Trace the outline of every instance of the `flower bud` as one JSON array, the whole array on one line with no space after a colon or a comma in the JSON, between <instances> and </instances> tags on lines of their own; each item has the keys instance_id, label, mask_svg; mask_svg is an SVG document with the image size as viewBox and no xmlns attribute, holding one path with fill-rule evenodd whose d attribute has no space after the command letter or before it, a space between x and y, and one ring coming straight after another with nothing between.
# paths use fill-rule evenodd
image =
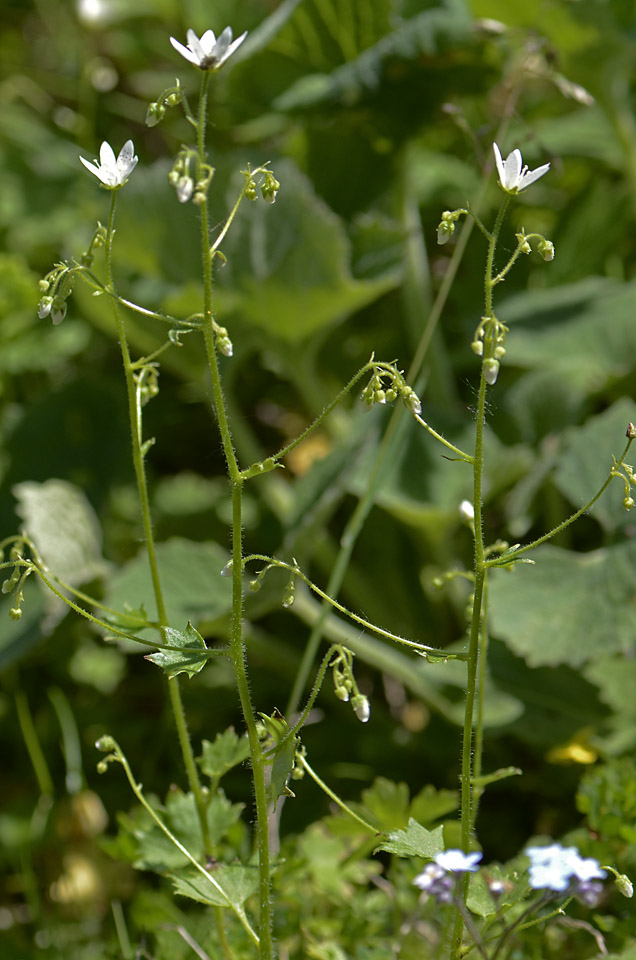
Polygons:
<instances>
[{"instance_id":1,"label":"flower bud","mask_svg":"<svg viewBox=\"0 0 636 960\"><path fill-rule=\"evenodd\" d=\"M152 127L158 124L163 118L165 114L165 107L161 104L157 102L153 102L149 104L146 115L145 122L147 126Z\"/></svg>"},{"instance_id":2,"label":"flower bud","mask_svg":"<svg viewBox=\"0 0 636 960\"><path fill-rule=\"evenodd\" d=\"M553 243L550 241L542 238L538 246L538 251L542 257L546 261L550 261L554 259L555 253L555 249Z\"/></svg>"},{"instance_id":3,"label":"flower bud","mask_svg":"<svg viewBox=\"0 0 636 960\"><path fill-rule=\"evenodd\" d=\"M206 199L205 193L198 190L194 194L192 199L194 204L200 206L204 204Z\"/></svg>"},{"instance_id":4,"label":"flower bud","mask_svg":"<svg viewBox=\"0 0 636 960\"><path fill-rule=\"evenodd\" d=\"M334 691L337 698L344 702L349 701L350 695L348 691L345 686L341 685L335 687Z\"/></svg>"},{"instance_id":5,"label":"flower bud","mask_svg":"<svg viewBox=\"0 0 636 960\"><path fill-rule=\"evenodd\" d=\"M102 752L107 752L115 748L116 744L112 736L108 735L104 735L97 740L95 744L96 749Z\"/></svg>"},{"instance_id":6,"label":"flower bud","mask_svg":"<svg viewBox=\"0 0 636 960\"><path fill-rule=\"evenodd\" d=\"M351 703L357 718L363 723L369 722L370 714L370 705L367 697L359 694L352 699Z\"/></svg>"},{"instance_id":7,"label":"flower bud","mask_svg":"<svg viewBox=\"0 0 636 960\"><path fill-rule=\"evenodd\" d=\"M496 383L500 367L499 361L493 358L489 358L484 361L484 376L487 383L492 386Z\"/></svg>"},{"instance_id":8,"label":"flower bud","mask_svg":"<svg viewBox=\"0 0 636 960\"><path fill-rule=\"evenodd\" d=\"M67 312L67 303L62 299L57 297L52 301L51 312L51 319L53 324L57 325L63 321Z\"/></svg>"},{"instance_id":9,"label":"flower bud","mask_svg":"<svg viewBox=\"0 0 636 960\"><path fill-rule=\"evenodd\" d=\"M176 186L177 197L180 203L185 203L189 201L194 191L194 182L192 178L186 176L179 179Z\"/></svg>"},{"instance_id":10,"label":"flower bud","mask_svg":"<svg viewBox=\"0 0 636 960\"><path fill-rule=\"evenodd\" d=\"M626 432L626 437L629 439L636 439L636 426L631 422L629 422Z\"/></svg>"},{"instance_id":11,"label":"flower bud","mask_svg":"<svg viewBox=\"0 0 636 960\"><path fill-rule=\"evenodd\" d=\"M474 340L471 344L471 350L478 356L482 356L484 347L483 341L479 340Z\"/></svg>"},{"instance_id":12,"label":"flower bud","mask_svg":"<svg viewBox=\"0 0 636 960\"><path fill-rule=\"evenodd\" d=\"M48 290L50 285L48 281L45 279L41 279L38 284L39 288L42 293L46 293Z\"/></svg>"},{"instance_id":13,"label":"flower bud","mask_svg":"<svg viewBox=\"0 0 636 960\"><path fill-rule=\"evenodd\" d=\"M501 359L505 356L506 350L503 346L498 346L494 348L493 354L496 359Z\"/></svg>"},{"instance_id":14,"label":"flower bud","mask_svg":"<svg viewBox=\"0 0 636 960\"><path fill-rule=\"evenodd\" d=\"M629 497L625 497L623 501L623 505L624 509L629 511L634 505L634 500L630 495Z\"/></svg>"},{"instance_id":15,"label":"flower bud","mask_svg":"<svg viewBox=\"0 0 636 960\"><path fill-rule=\"evenodd\" d=\"M166 100L167 105L171 107L176 106L182 102L182 96L181 92L177 92L175 91L168 96Z\"/></svg>"},{"instance_id":16,"label":"flower bud","mask_svg":"<svg viewBox=\"0 0 636 960\"><path fill-rule=\"evenodd\" d=\"M460 504L459 511L461 518L466 522L470 522L474 521L474 507L472 503L467 500L463 500Z\"/></svg>"},{"instance_id":17,"label":"flower bud","mask_svg":"<svg viewBox=\"0 0 636 960\"><path fill-rule=\"evenodd\" d=\"M245 190L245 196L248 200L252 201L256 201L257 199L256 182L252 179L250 179L247 184Z\"/></svg>"},{"instance_id":18,"label":"flower bud","mask_svg":"<svg viewBox=\"0 0 636 960\"><path fill-rule=\"evenodd\" d=\"M455 225L452 221L442 220L437 228L437 241L438 245L445 245L451 238L455 231Z\"/></svg>"},{"instance_id":19,"label":"flower bud","mask_svg":"<svg viewBox=\"0 0 636 960\"><path fill-rule=\"evenodd\" d=\"M270 171L266 172L264 183L261 186L261 192L264 200L269 203L275 203L277 193L280 189L280 184L279 182Z\"/></svg>"},{"instance_id":20,"label":"flower bud","mask_svg":"<svg viewBox=\"0 0 636 960\"><path fill-rule=\"evenodd\" d=\"M20 607L10 608L9 614L10 618L15 621L19 620L22 616L22 611Z\"/></svg>"},{"instance_id":21,"label":"flower bud","mask_svg":"<svg viewBox=\"0 0 636 960\"><path fill-rule=\"evenodd\" d=\"M43 319L50 315L53 301L53 297L43 297L40 301L38 309L38 318Z\"/></svg>"},{"instance_id":22,"label":"flower bud","mask_svg":"<svg viewBox=\"0 0 636 960\"><path fill-rule=\"evenodd\" d=\"M627 875L623 874L624 875L617 875L615 879L615 885L618 891L626 898L632 898L634 893L633 883Z\"/></svg>"},{"instance_id":23,"label":"flower bud","mask_svg":"<svg viewBox=\"0 0 636 960\"><path fill-rule=\"evenodd\" d=\"M222 569L220 575L225 578L229 578L233 576L233 560L229 560L226 564Z\"/></svg>"}]
</instances>

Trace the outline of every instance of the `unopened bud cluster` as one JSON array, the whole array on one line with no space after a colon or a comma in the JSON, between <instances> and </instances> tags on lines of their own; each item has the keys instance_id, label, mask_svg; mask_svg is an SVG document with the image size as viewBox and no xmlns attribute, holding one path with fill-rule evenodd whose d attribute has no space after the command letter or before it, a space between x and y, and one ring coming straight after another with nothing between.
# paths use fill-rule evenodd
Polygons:
<instances>
[{"instance_id":1,"label":"unopened bud cluster","mask_svg":"<svg viewBox=\"0 0 636 960\"><path fill-rule=\"evenodd\" d=\"M490 385L494 385L497 380L500 367L500 361L505 355L506 351L504 346L508 327L493 315L489 317L483 317L476 331L471 344L471 348L476 355L483 357L483 369L486 382Z\"/></svg>"},{"instance_id":2,"label":"unopened bud cluster","mask_svg":"<svg viewBox=\"0 0 636 960\"><path fill-rule=\"evenodd\" d=\"M233 357L233 345L226 328L218 325L214 320L212 324L215 337L215 345L218 352L227 357Z\"/></svg>"},{"instance_id":3,"label":"unopened bud cluster","mask_svg":"<svg viewBox=\"0 0 636 960\"><path fill-rule=\"evenodd\" d=\"M277 195L281 185L271 170L265 170L263 178L260 183L260 189L262 197L267 203L273 204L276 200ZM253 173L248 165L247 170L241 171L245 177L245 185L244 194L245 198L253 202L258 199L258 184L255 176L260 172L258 170Z\"/></svg>"},{"instance_id":4,"label":"unopened bud cluster","mask_svg":"<svg viewBox=\"0 0 636 960\"><path fill-rule=\"evenodd\" d=\"M54 325L61 323L65 318L67 311L67 299L71 295L74 284L73 271L65 264L57 264L39 283L39 289L44 295L39 302L38 309L38 318L43 319L50 316Z\"/></svg>"},{"instance_id":5,"label":"unopened bud cluster","mask_svg":"<svg viewBox=\"0 0 636 960\"><path fill-rule=\"evenodd\" d=\"M416 393L404 380L400 372L377 369L373 375L369 383L362 392L361 397L362 402L369 408L377 404L391 403L400 397L413 415L418 417L421 413L421 403Z\"/></svg>"},{"instance_id":6,"label":"unopened bud cluster","mask_svg":"<svg viewBox=\"0 0 636 960\"><path fill-rule=\"evenodd\" d=\"M10 559L16 563L10 577L2 583L1 591L3 595L14 593L14 602L9 611L9 615L12 620L19 620L22 616L22 606L24 601L23 590L23 586L27 578L31 572L31 567L18 562L23 560L22 544L14 544L11 549L10 554Z\"/></svg>"},{"instance_id":7,"label":"unopened bud cluster","mask_svg":"<svg viewBox=\"0 0 636 960\"><path fill-rule=\"evenodd\" d=\"M164 117L167 109L175 106L182 102L182 94L178 79L176 86L168 89L163 92L157 101L149 104L145 120L147 126L152 127L158 124Z\"/></svg>"},{"instance_id":8,"label":"unopened bud cluster","mask_svg":"<svg viewBox=\"0 0 636 960\"><path fill-rule=\"evenodd\" d=\"M459 218L466 211L459 209L454 211L444 211L437 229L437 242L440 246L446 244L454 234L456 227L456 223Z\"/></svg>"},{"instance_id":9,"label":"unopened bud cluster","mask_svg":"<svg viewBox=\"0 0 636 960\"><path fill-rule=\"evenodd\" d=\"M624 484L624 493L623 506L627 511L631 510L635 502L632 496L631 488L636 486L636 473L633 467L626 463L622 463L619 467L614 460L614 465L611 471L611 476L622 480ZM627 434L629 439L634 439L630 434L630 429L633 430L633 424L629 423Z\"/></svg>"},{"instance_id":10,"label":"unopened bud cluster","mask_svg":"<svg viewBox=\"0 0 636 960\"><path fill-rule=\"evenodd\" d=\"M536 247L537 251L544 260L549 262L553 260L555 256L555 251L554 244L541 235L537 234L532 234L527 237L523 229L515 235L519 245L519 252L527 255L532 252L532 248L530 240L537 240Z\"/></svg>"},{"instance_id":11,"label":"unopened bud cluster","mask_svg":"<svg viewBox=\"0 0 636 960\"><path fill-rule=\"evenodd\" d=\"M197 154L192 148L184 147L179 152L169 176L169 182L174 187L180 203L187 203L191 199L195 204L200 205L205 201L207 193L213 174L213 169L207 165L199 165ZM191 163L199 171L193 176L191 172Z\"/></svg>"},{"instance_id":12,"label":"unopened bud cluster","mask_svg":"<svg viewBox=\"0 0 636 960\"><path fill-rule=\"evenodd\" d=\"M335 695L344 702L349 702L358 720L364 723L368 722L370 715L370 706L368 698L360 693L353 672L353 654L346 648L339 645L335 648L336 653L335 657L330 663L334 685Z\"/></svg>"}]
</instances>

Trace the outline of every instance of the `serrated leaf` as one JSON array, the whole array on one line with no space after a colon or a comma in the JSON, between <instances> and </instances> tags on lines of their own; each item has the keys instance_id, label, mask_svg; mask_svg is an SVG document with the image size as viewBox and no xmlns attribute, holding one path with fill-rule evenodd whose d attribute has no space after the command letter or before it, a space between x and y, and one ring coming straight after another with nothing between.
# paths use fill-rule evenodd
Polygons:
<instances>
[{"instance_id":1,"label":"serrated leaf","mask_svg":"<svg viewBox=\"0 0 636 960\"><path fill-rule=\"evenodd\" d=\"M396 783L384 777L377 777L371 787L363 791L362 795L364 818L369 819L379 831L386 832L392 829L405 826L409 820L409 813L410 799L408 786L405 782Z\"/></svg>"},{"instance_id":2,"label":"serrated leaf","mask_svg":"<svg viewBox=\"0 0 636 960\"><path fill-rule=\"evenodd\" d=\"M202 740L202 752L197 761L203 773L213 780L218 780L231 769L245 761L250 755L249 743L246 737L239 737L231 727L218 734L212 743L206 740Z\"/></svg>"},{"instance_id":3,"label":"serrated leaf","mask_svg":"<svg viewBox=\"0 0 636 960\"><path fill-rule=\"evenodd\" d=\"M258 889L258 871L255 866L233 865L215 865L210 871L210 875L222 889L223 893L219 890L198 871L190 866L179 872L169 874L175 893L202 903L223 907L231 907L241 913L243 905Z\"/></svg>"},{"instance_id":4,"label":"serrated leaf","mask_svg":"<svg viewBox=\"0 0 636 960\"><path fill-rule=\"evenodd\" d=\"M122 820L121 834L132 833L138 846L134 866L138 869L147 869L162 874L185 867L188 860L142 808L138 814L127 821ZM159 808L158 812L164 823L195 859L200 860L204 857L203 843L194 795L175 788L168 794L164 809ZM232 804L219 789L210 801L207 810L207 819L211 843L216 846L223 840L231 826L238 821L243 809L243 804Z\"/></svg>"},{"instance_id":5,"label":"serrated leaf","mask_svg":"<svg viewBox=\"0 0 636 960\"><path fill-rule=\"evenodd\" d=\"M390 832L388 840L382 843L377 849L394 854L401 857L420 857L430 859L444 850L443 827L440 825L430 832L411 817L406 828Z\"/></svg>"},{"instance_id":6,"label":"serrated leaf","mask_svg":"<svg viewBox=\"0 0 636 960\"><path fill-rule=\"evenodd\" d=\"M634 589L633 571L636 564L636 543L632 541L607 548L579 554L551 546L540 547L532 553L536 565L519 567L512 573L494 571L490 581L489 616L492 632L532 666L566 664L574 667L596 658L600 649L605 654L631 650L636 632L636 610L633 603Z\"/></svg>"},{"instance_id":7,"label":"serrated leaf","mask_svg":"<svg viewBox=\"0 0 636 960\"><path fill-rule=\"evenodd\" d=\"M457 809L459 804L459 796L457 790L437 790L433 785L427 785L413 798L410 808L410 816L422 825L430 824Z\"/></svg>"},{"instance_id":8,"label":"serrated leaf","mask_svg":"<svg viewBox=\"0 0 636 960\"><path fill-rule=\"evenodd\" d=\"M181 673L186 673L191 678L201 671L208 661L208 657L192 651L192 647L207 652L207 647L204 640L189 620L186 628L183 632L167 626L163 631L166 643L176 647L184 648L183 653L176 650L162 650L144 658L160 666L164 671L170 680Z\"/></svg>"}]
</instances>

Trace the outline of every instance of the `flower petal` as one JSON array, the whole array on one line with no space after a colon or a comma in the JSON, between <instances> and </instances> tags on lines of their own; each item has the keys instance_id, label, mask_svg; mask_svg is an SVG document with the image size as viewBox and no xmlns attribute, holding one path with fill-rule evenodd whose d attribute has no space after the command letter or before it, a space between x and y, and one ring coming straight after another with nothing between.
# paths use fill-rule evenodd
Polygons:
<instances>
[{"instance_id":1,"label":"flower petal","mask_svg":"<svg viewBox=\"0 0 636 960\"><path fill-rule=\"evenodd\" d=\"M198 66L199 61L196 55L189 49L173 37L170 37L170 41L174 49L182 56L191 63Z\"/></svg>"},{"instance_id":2,"label":"flower petal","mask_svg":"<svg viewBox=\"0 0 636 960\"><path fill-rule=\"evenodd\" d=\"M525 189L545 174L550 168L550 162L537 168L533 171L528 171L524 173L520 180L518 188L520 190Z\"/></svg>"},{"instance_id":3,"label":"flower petal","mask_svg":"<svg viewBox=\"0 0 636 960\"><path fill-rule=\"evenodd\" d=\"M108 142L104 141L101 145L100 150L100 163L102 168L107 167L116 167L116 158L112 148Z\"/></svg>"},{"instance_id":4,"label":"flower petal","mask_svg":"<svg viewBox=\"0 0 636 960\"><path fill-rule=\"evenodd\" d=\"M499 148L497 144L493 142L493 150L495 157L496 165L500 182L503 184L505 174L502 156Z\"/></svg>"},{"instance_id":5,"label":"flower petal","mask_svg":"<svg viewBox=\"0 0 636 960\"><path fill-rule=\"evenodd\" d=\"M192 29L188 29L186 34L188 46L197 58L196 62L200 65L202 61L204 61L206 57L206 53L196 34Z\"/></svg>"},{"instance_id":6,"label":"flower petal","mask_svg":"<svg viewBox=\"0 0 636 960\"><path fill-rule=\"evenodd\" d=\"M210 29L203 34L200 39L200 43L206 56L208 56L212 53L217 42L214 32Z\"/></svg>"},{"instance_id":7,"label":"flower petal","mask_svg":"<svg viewBox=\"0 0 636 960\"><path fill-rule=\"evenodd\" d=\"M501 184L507 189L512 190L518 187L523 164L521 152L517 149L511 152L503 163L504 169L504 179Z\"/></svg>"},{"instance_id":8,"label":"flower petal","mask_svg":"<svg viewBox=\"0 0 636 960\"><path fill-rule=\"evenodd\" d=\"M231 43L226 51L219 58L217 66L220 67L234 52L242 43L247 35L247 30L241 36L237 38Z\"/></svg>"}]
</instances>

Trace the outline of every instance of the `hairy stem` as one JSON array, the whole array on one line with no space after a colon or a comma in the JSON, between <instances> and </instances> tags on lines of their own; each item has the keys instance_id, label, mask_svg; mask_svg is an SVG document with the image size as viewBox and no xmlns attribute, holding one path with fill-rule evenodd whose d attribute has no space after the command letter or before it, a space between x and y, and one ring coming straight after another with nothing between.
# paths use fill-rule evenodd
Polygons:
<instances>
[{"instance_id":1,"label":"hairy stem","mask_svg":"<svg viewBox=\"0 0 636 960\"><path fill-rule=\"evenodd\" d=\"M117 190L112 190L105 248L106 286L113 294L113 310L117 328L126 382L129 418L131 429L133 462L141 508L144 535L159 623L162 628L169 625L161 583L152 523L143 450L141 405L128 343L125 323L116 298L112 266L112 247L114 236L114 222ZM187 727L178 677L167 680L170 700L187 777L195 799L205 849L207 853L212 853L206 805L198 775Z\"/></svg>"},{"instance_id":2,"label":"hairy stem","mask_svg":"<svg viewBox=\"0 0 636 960\"><path fill-rule=\"evenodd\" d=\"M256 812L256 841L259 863L259 960L273 960L272 926L272 915L268 813L264 760L248 683L243 632L242 552L242 494L244 482L234 450L220 375L215 339L212 305L212 255L210 247L209 206L206 194L200 204L201 247L203 276L204 312L203 333L212 387L213 402L232 491L232 584L233 588L230 655L249 741ZM205 163L205 132L207 112L207 92L209 73L203 72L197 127L197 144L200 169Z\"/></svg>"}]
</instances>

